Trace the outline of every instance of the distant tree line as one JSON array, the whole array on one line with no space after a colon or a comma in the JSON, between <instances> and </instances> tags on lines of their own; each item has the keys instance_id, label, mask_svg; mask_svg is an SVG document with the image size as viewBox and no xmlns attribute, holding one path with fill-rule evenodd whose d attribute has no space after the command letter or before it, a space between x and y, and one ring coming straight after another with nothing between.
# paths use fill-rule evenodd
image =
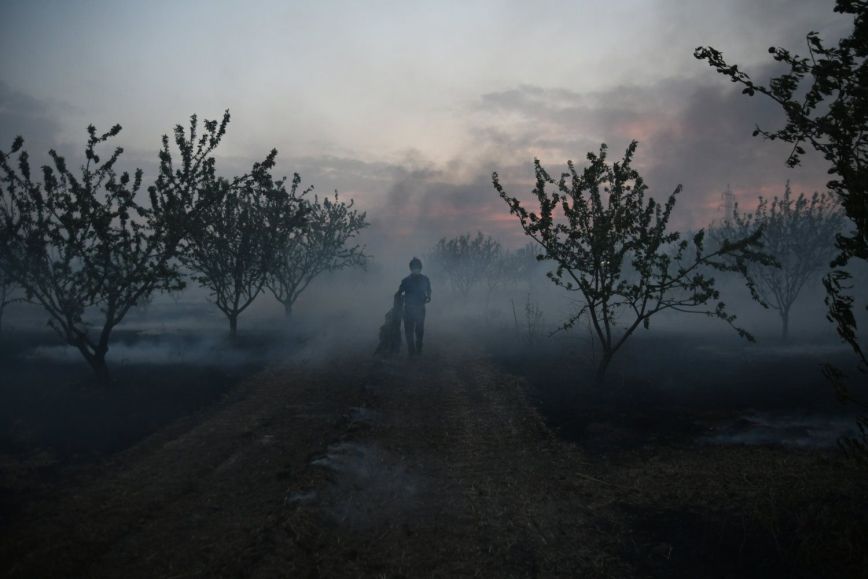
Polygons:
<instances>
[{"instance_id":1,"label":"distant tree line","mask_svg":"<svg viewBox=\"0 0 868 579\"><path fill-rule=\"evenodd\" d=\"M122 130L118 124L103 134L90 125L82 165L75 171L54 149L49 152L51 162L35 175L21 137L16 138L9 150L0 152L0 313L14 298L40 305L48 313L50 326L90 364L99 383L109 383L107 357L113 330L134 306L147 302L155 292L181 290L185 285L184 265L192 272L192 278L210 291L218 308L227 318L234 337L239 316L266 287L288 308L315 276L323 272L363 264L366 258L362 247L347 244L366 224L365 215L352 209L352 201L307 199L296 174L290 183L274 177L276 149L240 177L217 177L214 153L225 134L230 118L228 110L220 121L207 120L200 125L194 114L187 128L176 125L171 146L169 136L163 136L157 176L144 191L142 170L119 172L116 167L124 149L117 147L105 154L101 149ZM290 293L282 292L283 284L294 289Z\"/></svg>"},{"instance_id":2,"label":"distant tree line","mask_svg":"<svg viewBox=\"0 0 868 579\"><path fill-rule=\"evenodd\" d=\"M427 257L434 269L461 298L467 298L476 287L485 288L487 298L498 288L517 284L532 277L537 265L537 258L532 246L527 245L516 250L509 250L493 237L478 232L474 235L467 233L450 238L441 238Z\"/></svg>"}]
</instances>

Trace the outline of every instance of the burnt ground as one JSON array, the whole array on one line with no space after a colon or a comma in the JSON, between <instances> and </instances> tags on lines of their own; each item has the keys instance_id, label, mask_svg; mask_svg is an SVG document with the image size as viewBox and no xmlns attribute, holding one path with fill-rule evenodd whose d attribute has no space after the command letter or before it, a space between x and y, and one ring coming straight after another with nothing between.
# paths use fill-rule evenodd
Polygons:
<instances>
[{"instance_id":1,"label":"burnt ground","mask_svg":"<svg viewBox=\"0 0 868 579\"><path fill-rule=\"evenodd\" d=\"M554 577L844 577L866 575L868 516L866 475L833 448L708 443L704 431L724 430L746 410L772 411L758 403L766 393L721 406L710 396L696 397L625 377L642 353L628 355L610 390L578 389L584 369L538 355L538 364L517 363L508 349L446 339L420 360L374 360L365 352L348 351L320 361L297 359L275 362L226 387L219 396L203 396L195 411L167 422L134 444L44 482L38 495L22 495L19 508L0 530L0 569L9 577ZM698 376L716 375L696 351ZM659 370L660 385L682 379ZM790 362L788 376L805 374Z\"/></svg>"}]
</instances>

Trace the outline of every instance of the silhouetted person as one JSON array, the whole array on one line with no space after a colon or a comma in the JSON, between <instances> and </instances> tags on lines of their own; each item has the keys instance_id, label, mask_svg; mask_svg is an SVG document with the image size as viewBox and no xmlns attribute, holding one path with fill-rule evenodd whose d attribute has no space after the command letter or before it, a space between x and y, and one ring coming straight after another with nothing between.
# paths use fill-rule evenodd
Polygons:
<instances>
[{"instance_id":1,"label":"silhouetted person","mask_svg":"<svg viewBox=\"0 0 868 579\"><path fill-rule=\"evenodd\" d=\"M427 276L421 274L422 266L421 260L415 257L410 262L411 274L402 280L396 296L403 296L404 308L404 326L409 355L413 356L421 353L423 341L425 314L425 304L431 301L431 288L430 281Z\"/></svg>"}]
</instances>

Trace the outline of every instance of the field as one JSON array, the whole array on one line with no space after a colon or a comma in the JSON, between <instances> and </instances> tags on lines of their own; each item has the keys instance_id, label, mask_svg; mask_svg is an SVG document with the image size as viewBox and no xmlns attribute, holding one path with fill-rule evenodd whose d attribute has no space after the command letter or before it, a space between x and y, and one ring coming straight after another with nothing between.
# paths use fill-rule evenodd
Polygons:
<instances>
[{"instance_id":1,"label":"field","mask_svg":"<svg viewBox=\"0 0 868 579\"><path fill-rule=\"evenodd\" d=\"M95 390L80 362L31 355L53 339L40 333L4 338L4 380L1 388L0 569L8 577L555 577L847 577L864 575L868 566L868 483L863 470L845 458L834 442L855 424L818 372L821 361L848 362L847 352L834 345L747 346L734 341L710 346L696 335L655 334L637 339L618 361L605 388L588 383L591 349L580 339L554 338L529 346L515 336L439 334L433 329L424 358L372 358L372 344L344 346L313 356L302 340L275 349L273 335L249 335L238 345L215 342L198 357L147 363L132 358L116 368L114 389ZM169 336L121 335L130 350L168 342ZM202 350L199 336L171 336L172 348L184 343Z\"/></svg>"}]
</instances>

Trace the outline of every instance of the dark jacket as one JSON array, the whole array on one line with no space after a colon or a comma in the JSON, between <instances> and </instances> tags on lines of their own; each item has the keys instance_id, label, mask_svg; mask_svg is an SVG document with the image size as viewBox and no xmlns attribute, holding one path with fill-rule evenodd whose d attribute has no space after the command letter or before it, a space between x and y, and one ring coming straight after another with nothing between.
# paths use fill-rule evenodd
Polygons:
<instances>
[{"instance_id":1,"label":"dark jacket","mask_svg":"<svg viewBox=\"0 0 868 579\"><path fill-rule=\"evenodd\" d=\"M431 300L431 285L428 277L422 274L412 273L401 281L398 293L404 296L404 304L408 306L422 306Z\"/></svg>"}]
</instances>

